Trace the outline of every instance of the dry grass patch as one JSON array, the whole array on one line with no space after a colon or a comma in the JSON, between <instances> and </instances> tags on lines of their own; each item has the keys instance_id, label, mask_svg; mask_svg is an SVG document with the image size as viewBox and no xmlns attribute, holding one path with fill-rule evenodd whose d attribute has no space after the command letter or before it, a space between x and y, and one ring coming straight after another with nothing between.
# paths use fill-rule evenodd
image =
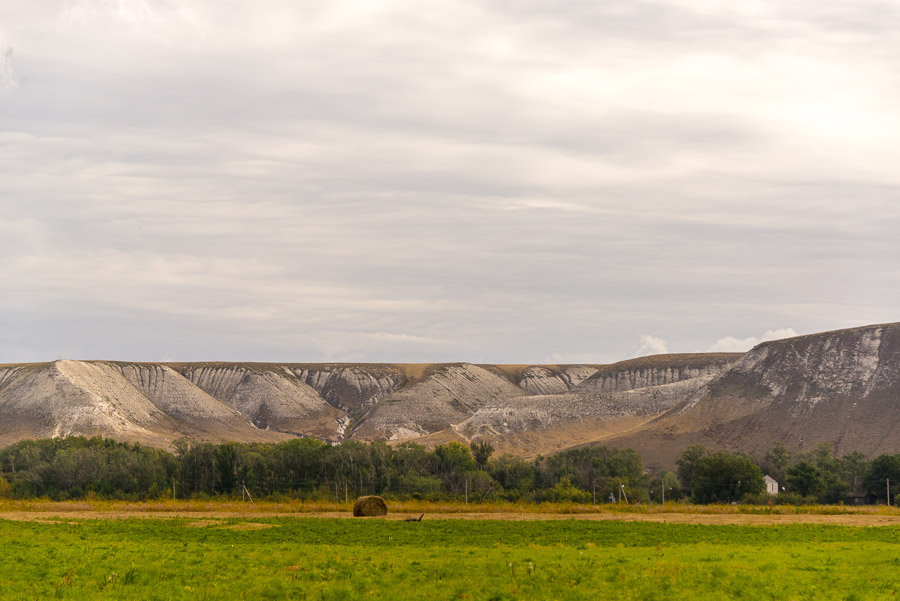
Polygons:
<instances>
[{"instance_id":1,"label":"dry grass patch","mask_svg":"<svg viewBox=\"0 0 900 601\"><path fill-rule=\"evenodd\" d=\"M219 528L226 530L258 530L276 527L277 524L253 522L240 522L242 523L231 524L222 526Z\"/></svg>"},{"instance_id":2,"label":"dry grass patch","mask_svg":"<svg viewBox=\"0 0 900 601\"><path fill-rule=\"evenodd\" d=\"M219 523L215 520L197 520L184 523L184 527L191 528L201 528L208 527Z\"/></svg>"}]
</instances>

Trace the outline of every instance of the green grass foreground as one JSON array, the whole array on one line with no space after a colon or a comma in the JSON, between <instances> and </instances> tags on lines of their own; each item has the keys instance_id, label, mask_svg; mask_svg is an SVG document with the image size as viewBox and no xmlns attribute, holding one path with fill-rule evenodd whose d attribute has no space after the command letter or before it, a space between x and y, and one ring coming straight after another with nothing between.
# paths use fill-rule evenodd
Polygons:
<instances>
[{"instance_id":1,"label":"green grass foreground","mask_svg":"<svg viewBox=\"0 0 900 601\"><path fill-rule=\"evenodd\" d=\"M111 520L57 520L21 522L0 520L0 598L5 599L463 599L894 599L900 589L900 529L893 527L855 527L808 525L755 526L563 521L438 520L409 523L396 521L306 518L215 519L151 518Z\"/></svg>"}]
</instances>

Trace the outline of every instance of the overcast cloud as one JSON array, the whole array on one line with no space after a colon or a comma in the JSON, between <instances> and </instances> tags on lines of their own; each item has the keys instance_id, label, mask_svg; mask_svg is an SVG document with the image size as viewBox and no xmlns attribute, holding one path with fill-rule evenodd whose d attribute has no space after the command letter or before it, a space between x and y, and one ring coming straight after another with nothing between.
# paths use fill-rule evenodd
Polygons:
<instances>
[{"instance_id":1,"label":"overcast cloud","mask_svg":"<svg viewBox=\"0 0 900 601\"><path fill-rule=\"evenodd\" d=\"M900 7L894 2L658 0L586 3L565 0L483 1L78 0L10 0L0 4L0 362L40 361L59 357L146 360L609 362L651 352L742 350L769 338L900 320L900 28Z\"/></svg>"}]
</instances>

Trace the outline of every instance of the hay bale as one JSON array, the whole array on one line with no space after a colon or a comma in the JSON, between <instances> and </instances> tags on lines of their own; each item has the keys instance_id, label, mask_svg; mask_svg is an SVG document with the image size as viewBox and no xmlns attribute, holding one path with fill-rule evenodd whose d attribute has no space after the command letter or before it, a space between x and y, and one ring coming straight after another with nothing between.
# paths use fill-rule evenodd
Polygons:
<instances>
[{"instance_id":1,"label":"hay bale","mask_svg":"<svg viewBox=\"0 0 900 601\"><path fill-rule=\"evenodd\" d=\"M381 496L360 496L356 501L353 508L353 517L359 517L383 516L387 515L387 506L385 501Z\"/></svg>"}]
</instances>

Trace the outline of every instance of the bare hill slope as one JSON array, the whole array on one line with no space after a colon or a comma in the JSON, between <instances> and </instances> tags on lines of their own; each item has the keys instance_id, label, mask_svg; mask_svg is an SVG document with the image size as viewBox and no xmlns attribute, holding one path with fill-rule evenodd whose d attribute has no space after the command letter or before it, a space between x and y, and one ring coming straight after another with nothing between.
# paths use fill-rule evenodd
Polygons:
<instances>
[{"instance_id":1,"label":"bare hill slope","mask_svg":"<svg viewBox=\"0 0 900 601\"><path fill-rule=\"evenodd\" d=\"M60 360L52 363L26 366L8 373L0 390L0 423L4 424L0 442L7 443L26 437L54 437L75 434L107 436L161 446L182 435L174 421L139 392L116 370L106 365L97 365L85 362Z\"/></svg>"},{"instance_id":2,"label":"bare hill slope","mask_svg":"<svg viewBox=\"0 0 900 601\"><path fill-rule=\"evenodd\" d=\"M325 364L198 363L168 364L80 361L0 366L0 442L29 437L97 434L162 446L183 435L203 440L273 441L292 436L314 436L335 442L350 437L364 440L413 438L443 431L464 440L474 437L493 437L502 448L519 453L544 452L630 427L673 405L672 394L678 387L654 389L627 395L622 392L642 382L672 383L722 364L722 357L690 358L675 355L626 361L619 365Z\"/></svg>"},{"instance_id":3,"label":"bare hill slope","mask_svg":"<svg viewBox=\"0 0 900 601\"><path fill-rule=\"evenodd\" d=\"M0 422L4 425L0 434L0 442L6 443L21 439L79 435L92 436L97 435L157 446L169 446L174 439L186 436L201 440L217 441L238 439L247 441L272 442L286 437L258 430L243 417L196 388L171 369L157 364L133 364L60 360L52 363L5 367L0 372Z\"/></svg>"},{"instance_id":4,"label":"bare hill slope","mask_svg":"<svg viewBox=\"0 0 900 601\"><path fill-rule=\"evenodd\" d=\"M282 438L256 428L245 416L209 395L171 368L162 364L110 363L109 365L118 371L139 391L162 411L179 422L180 428L186 434L199 439L216 441L227 440L257 441L262 442L278 440Z\"/></svg>"},{"instance_id":5,"label":"bare hill slope","mask_svg":"<svg viewBox=\"0 0 900 601\"><path fill-rule=\"evenodd\" d=\"M408 438L444 429L469 417L479 408L492 401L526 395L525 391L496 373L479 366L468 364L435 365L425 371L423 379L400 390L383 399L367 414L353 433L354 438L365 440Z\"/></svg>"},{"instance_id":6,"label":"bare hill slope","mask_svg":"<svg viewBox=\"0 0 900 601\"><path fill-rule=\"evenodd\" d=\"M867 454L896 453L900 448L900 324L895 323L829 332L764 343L751 350L738 362L681 403L640 430L608 440L620 446L632 446L654 463L671 464L685 446L697 443L711 447L761 453L780 441L792 450L808 450L824 443L832 444L836 453L859 451Z\"/></svg>"},{"instance_id":7,"label":"bare hill slope","mask_svg":"<svg viewBox=\"0 0 900 601\"><path fill-rule=\"evenodd\" d=\"M348 413L362 414L381 398L391 393L410 381L409 370L404 365L374 364L312 364L310 365L289 365L287 369L318 392L322 398L336 408Z\"/></svg>"},{"instance_id":8,"label":"bare hill slope","mask_svg":"<svg viewBox=\"0 0 900 601\"><path fill-rule=\"evenodd\" d=\"M699 390L715 375L726 369L743 355L737 353L719 354L673 354L644 357L601 366L500 366L511 380L521 383L533 373L544 379L539 387L566 388L561 394L514 395L501 396L476 409L472 415L439 431L424 435L416 434L418 442L428 445L442 444L448 441L468 442L474 439L490 441L499 451L532 456L551 453L570 446L630 431L684 401ZM564 385L560 374L565 368L582 376L577 385L573 377Z\"/></svg>"},{"instance_id":9,"label":"bare hill slope","mask_svg":"<svg viewBox=\"0 0 900 601\"><path fill-rule=\"evenodd\" d=\"M174 366L181 374L199 388L246 417L257 427L298 435L314 436L328 440L338 440L347 421L345 412L331 406L312 388L282 366L259 364L234 364L213 363L209 364L186 364Z\"/></svg>"},{"instance_id":10,"label":"bare hill slope","mask_svg":"<svg viewBox=\"0 0 900 601\"><path fill-rule=\"evenodd\" d=\"M581 442L585 442L631 430L638 427L689 397L707 383L712 375L657 386L616 392L598 393L569 393L557 395L539 395L510 398L478 409L471 417L443 431L420 439L424 444L441 444L450 440L465 442L473 440L488 440L498 451L531 456L553 453Z\"/></svg>"}]
</instances>

